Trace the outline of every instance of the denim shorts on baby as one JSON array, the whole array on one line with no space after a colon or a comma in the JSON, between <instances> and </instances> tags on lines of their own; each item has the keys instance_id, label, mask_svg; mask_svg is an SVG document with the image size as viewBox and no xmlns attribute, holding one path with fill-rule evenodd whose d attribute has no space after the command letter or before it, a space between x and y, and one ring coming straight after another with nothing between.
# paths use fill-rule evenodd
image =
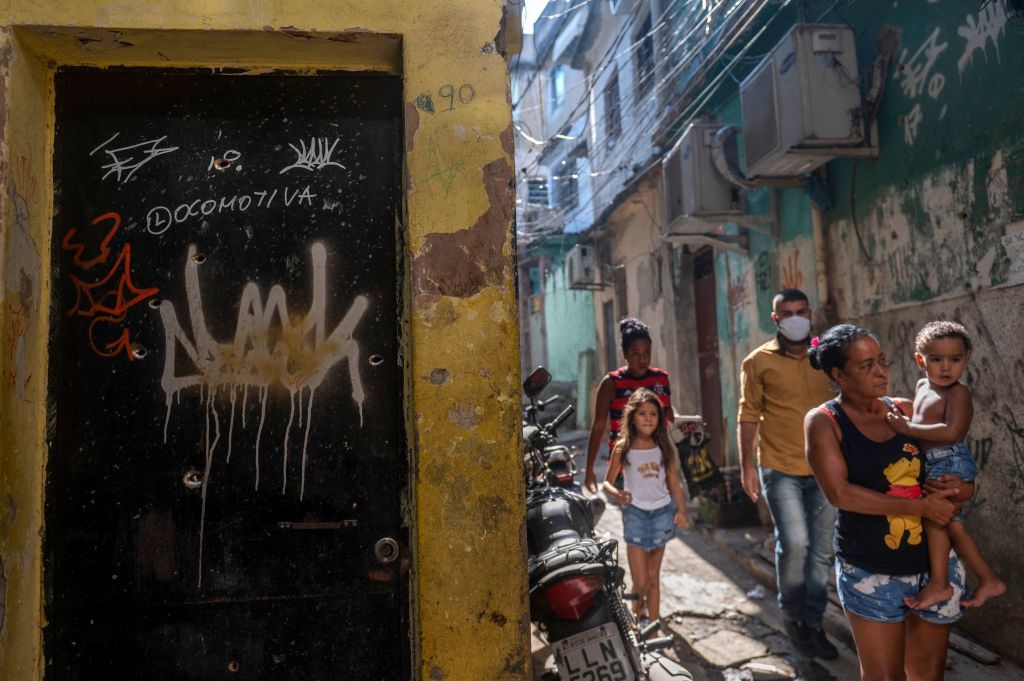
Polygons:
<instances>
[{"instance_id":1,"label":"denim shorts on baby","mask_svg":"<svg viewBox=\"0 0 1024 681\"><path fill-rule=\"evenodd\" d=\"M958 443L951 445L946 445L933 448L924 452L925 464L925 479L935 479L948 474L955 476L966 482L975 480L977 473L976 463L965 443ZM963 514L957 514L952 520L964 522Z\"/></svg>"},{"instance_id":2,"label":"denim shorts on baby","mask_svg":"<svg viewBox=\"0 0 1024 681\"><path fill-rule=\"evenodd\" d=\"M837 591L844 610L871 622L902 622L910 612L929 622L937 624L951 624L964 616L960 604L961 600L968 597L965 568L955 553L951 551L948 566L948 580L954 591L952 598L922 610L912 610L904 602L904 597L916 595L928 581L928 573L894 576L874 573L852 565L837 557L836 562Z\"/></svg>"},{"instance_id":3,"label":"denim shorts on baby","mask_svg":"<svg viewBox=\"0 0 1024 681\"><path fill-rule=\"evenodd\" d=\"M923 453L925 460L926 479L935 479L948 474L954 475L964 481L974 481L977 475L977 467L975 461L966 444L961 442L956 444L940 446L927 450Z\"/></svg>"},{"instance_id":4,"label":"denim shorts on baby","mask_svg":"<svg viewBox=\"0 0 1024 681\"><path fill-rule=\"evenodd\" d=\"M675 530L674 517L676 510L675 503L670 501L667 505L649 511L641 509L631 504L625 507L622 512L625 538L627 544L649 551L663 546L674 536Z\"/></svg>"}]
</instances>

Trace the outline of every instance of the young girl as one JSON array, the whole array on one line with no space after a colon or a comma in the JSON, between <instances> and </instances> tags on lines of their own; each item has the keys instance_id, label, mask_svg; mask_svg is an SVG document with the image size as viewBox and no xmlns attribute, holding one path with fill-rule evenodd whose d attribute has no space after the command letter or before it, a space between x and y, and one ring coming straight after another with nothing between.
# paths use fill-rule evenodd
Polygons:
<instances>
[{"instance_id":1,"label":"young girl","mask_svg":"<svg viewBox=\"0 0 1024 681\"><path fill-rule=\"evenodd\" d=\"M675 527L689 528L690 520L685 509L678 462L668 438L662 405L657 394L647 389L639 389L630 396L623 413L623 427L616 442L603 486L606 493L617 500L622 510L628 560L634 589L639 597L633 604L634 614L643 626L645 619L656 620L660 618L660 569L665 545L674 534ZM614 484L621 470L624 476L624 487L620 492Z\"/></svg>"}]
</instances>

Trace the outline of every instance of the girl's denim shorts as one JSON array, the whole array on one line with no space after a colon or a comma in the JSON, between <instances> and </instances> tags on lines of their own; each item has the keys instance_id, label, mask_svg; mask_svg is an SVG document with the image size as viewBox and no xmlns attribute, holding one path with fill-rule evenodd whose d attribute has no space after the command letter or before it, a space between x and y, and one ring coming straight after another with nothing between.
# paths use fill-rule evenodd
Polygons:
<instances>
[{"instance_id":1,"label":"girl's denim shorts","mask_svg":"<svg viewBox=\"0 0 1024 681\"><path fill-rule=\"evenodd\" d=\"M648 551L663 547L674 535L675 531L674 516L676 512L675 502L671 502L659 508L649 511L641 509L631 504L623 509L624 536L627 544Z\"/></svg>"},{"instance_id":2,"label":"girl's denim shorts","mask_svg":"<svg viewBox=\"0 0 1024 681\"><path fill-rule=\"evenodd\" d=\"M961 600L968 597L967 592L965 567L955 553L951 551L948 566L948 580L954 591L952 598L923 610L912 610L904 602L904 597L916 595L928 581L928 573L897 576L877 574L850 564L837 557L836 564L837 590L843 609L869 621L891 623L904 621L908 613L913 613L922 619L935 624L950 624L962 618Z\"/></svg>"}]
</instances>

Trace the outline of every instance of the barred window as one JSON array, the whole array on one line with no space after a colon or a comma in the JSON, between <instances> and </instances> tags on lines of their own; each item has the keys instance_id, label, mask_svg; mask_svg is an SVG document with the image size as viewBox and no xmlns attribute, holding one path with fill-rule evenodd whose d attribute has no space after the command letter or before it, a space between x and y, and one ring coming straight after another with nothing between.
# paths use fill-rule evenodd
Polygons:
<instances>
[{"instance_id":1,"label":"barred window","mask_svg":"<svg viewBox=\"0 0 1024 681\"><path fill-rule=\"evenodd\" d=\"M553 176L554 183L556 207L562 209L568 209L575 208L578 203L578 181L577 168L578 160L574 155L562 161L557 174Z\"/></svg>"},{"instance_id":2,"label":"barred window","mask_svg":"<svg viewBox=\"0 0 1024 681\"><path fill-rule=\"evenodd\" d=\"M604 120L606 140L609 146L621 135L621 103L619 91L618 73L614 73L604 90L605 120Z\"/></svg>"},{"instance_id":3,"label":"barred window","mask_svg":"<svg viewBox=\"0 0 1024 681\"><path fill-rule=\"evenodd\" d=\"M527 185L528 191L526 203L548 205L548 183L546 177L533 177L527 179Z\"/></svg>"},{"instance_id":4,"label":"barred window","mask_svg":"<svg viewBox=\"0 0 1024 681\"><path fill-rule=\"evenodd\" d=\"M635 37L635 42L639 42L635 54L637 88L638 94L645 94L650 90L654 80L654 41L651 33L652 25L650 16L648 15Z\"/></svg>"}]
</instances>

